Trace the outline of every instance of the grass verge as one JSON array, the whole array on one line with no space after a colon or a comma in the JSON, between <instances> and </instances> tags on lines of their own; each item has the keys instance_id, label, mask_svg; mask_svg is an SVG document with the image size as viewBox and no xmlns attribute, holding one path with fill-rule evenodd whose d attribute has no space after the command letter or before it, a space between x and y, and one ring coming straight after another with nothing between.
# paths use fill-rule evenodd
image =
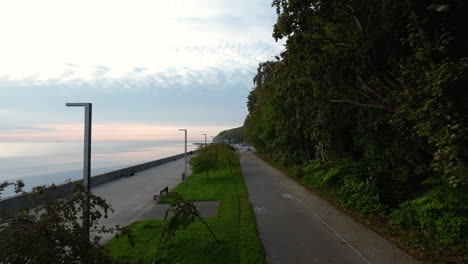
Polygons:
<instances>
[{"instance_id":1,"label":"grass verge","mask_svg":"<svg viewBox=\"0 0 468 264\"><path fill-rule=\"evenodd\" d=\"M146 263L175 263L265 263L263 249L258 234L255 218L239 164L235 165L232 175L227 167L211 173L209 182L204 174L194 174L188 178L188 184L181 183L173 191L177 192L182 195L185 200L194 201L219 200L219 205L217 217L204 218L221 242L216 243L201 222L197 220L184 230L177 231L175 237L163 248L158 247L159 239L165 220L152 220L132 223L129 227L133 232L135 247L131 246L126 238L110 240L106 245L111 255L120 261L139 261Z\"/></svg>"}]
</instances>

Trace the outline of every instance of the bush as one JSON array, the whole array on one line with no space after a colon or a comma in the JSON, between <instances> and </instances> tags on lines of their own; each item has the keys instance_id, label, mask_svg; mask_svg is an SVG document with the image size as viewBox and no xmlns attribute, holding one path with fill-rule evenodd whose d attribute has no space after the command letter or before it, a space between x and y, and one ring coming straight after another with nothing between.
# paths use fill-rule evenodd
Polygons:
<instances>
[{"instance_id":1,"label":"bush","mask_svg":"<svg viewBox=\"0 0 468 264\"><path fill-rule=\"evenodd\" d=\"M335 192L339 201L345 206L352 209L360 212L367 215L377 215L385 210L385 206L381 204L380 197L378 190L375 185L368 180L364 181L359 180L354 177L350 176L345 176L343 181L341 185Z\"/></svg>"},{"instance_id":2,"label":"bush","mask_svg":"<svg viewBox=\"0 0 468 264\"><path fill-rule=\"evenodd\" d=\"M316 161L312 161L305 167L304 172L305 176L303 180L304 183L313 187L318 190L329 191L335 186L339 178L339 170L330 166L329 167L330 163L324 164L319 163L321 162Z\"/></svg>"},{"instance_id":3,"label":"bush","mask_svg":"<svg viewBox=\"0 0 468 264\"><path fill-rule=\"evenodd\" d=\"M372 179L367 173L363 164L347 159L341 159L334 161L321 164L316 161L311 161L304 171L305 175L302 182L313 187L318 190L331 193L340 203L346 207L357 211L364 214L376 214L385 210L387 208L381 202L379 191Z\"/></svg>"},{"instance_id":4,"label":"bush","mask_svg":"<svg viewBox=\"0 0 468 264\"><path fill-rule=\"evenodd\" d=\"M298 178L300 178L304 177L304 170L302 166L297 165L292 168L293 175Z\"/></svg>"},{"instance_id":5,"label":"bush","mask_svg":"<svg viewBox=\"0 0 468 264\"><path fill-rule=\"evenodd\" d=\"M405 202L399 206L399 208L390 214L390 222L402 228L418 230L422 231L427 238L436 241L436 244L445 247L449 246L458 249L468 249L468 220L467 216L468 208L468 204L460 199L461 195L457 194L455 190L449 190L438 189L429 192L416 199Z\"/></svg>"},{"instance_id":6,"label":"bush","mask_svg":"<svg viewBox=\"0 0 468 264\"><path fill-rule=\"evenodd\" d=\"M46 263L78 263L95 264L117 263L99 243L99 236L88 237L88 233L84 233L81 224L82 207L89 203L90 232L106 233L121 232L128 234L128 229L115 227L110 228L106 227L98 228L98 220L103 217L107 217L108 212L113 211L105 200L88 192L81 184L75 184L71 193L59 199L44 202L33 208L27 208L14 211L8 211L0 210L0 263L4 264L23 263L37 264ZM62 191L56 185L34 187L32 193L22 195L35 196L40 196L50 192L58 193ZM20 180L16 183L7 182L0 184L0 194L6 186L14 185L19 193L24 185Z\"/></svg>"}]
</instances>

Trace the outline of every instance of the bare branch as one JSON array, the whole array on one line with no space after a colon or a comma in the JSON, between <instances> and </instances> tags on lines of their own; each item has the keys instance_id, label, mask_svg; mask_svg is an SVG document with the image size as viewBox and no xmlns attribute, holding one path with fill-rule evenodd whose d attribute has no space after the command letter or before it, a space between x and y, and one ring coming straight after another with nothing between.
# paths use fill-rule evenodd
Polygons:
<instances>
[{"instance_id":1,"label":"bare branch","mask_svg":"<svg viewBox=\"0 0 468 264\"><path fill-rule=\"evenodd\" d=\"M383 104L374 104L357 102L352 100L346 99L336 99L334 100L329 100L330 102L335 103L347 103L355 105L369 108L380 109L386 110L390 112L394 112L395 110L391 107L387 105Z\"/></svg>"},{"instance_id":2,"label":"bare branch","mask_svg":"<svg viewBox=\"0 0 468 264\"><path fill-rule=\"evenodd\" d=\"M313 39L310 40L312 41L316 41L327 42L338 47L348 48L351 49L352 47L352 46L344 44L345 43L352 43L349 41L342 41L326 38L315 39L317 38Z\"/></svg>"},{"instance_id":3,"label":"bare branch","mask_svg":"<svg viewBox=\"0 0 468 264\"><path fill-rule=\"evenodd\" d=\"M355 85L345 81L343 81L348 87L357 93L361 96L362 96L371 101L373 100L370 96L366 94L363 90L355 86Z\"/></svg>"},{"instance_id":4,"label":"bare branch","mask_svg":"<svg viewBox=\"0 0 468 264\"><path fill-rule=\"evenodd\" d=\"M360 32L364 34L364 33L363 29L362 24L357 16L355 11L350 5L346 5L346 6L350 11L351 15L352 14L357 26L358 26L358 27L360 31Z\"/></svg>"},{"instance_id":5,"label":"bare branch","mask_svg":"<svg viewBox=\"0 0 468 264\"><path fill-rule=\"evenodd\" d=\"M366 82L363 81L361 77L358 76L357 78L361 83L361 84L365 91L366 90L370 92L380 100L383 101L383 97L382 94L377 91L369 86Z\"/></svg>"}]
</instances>

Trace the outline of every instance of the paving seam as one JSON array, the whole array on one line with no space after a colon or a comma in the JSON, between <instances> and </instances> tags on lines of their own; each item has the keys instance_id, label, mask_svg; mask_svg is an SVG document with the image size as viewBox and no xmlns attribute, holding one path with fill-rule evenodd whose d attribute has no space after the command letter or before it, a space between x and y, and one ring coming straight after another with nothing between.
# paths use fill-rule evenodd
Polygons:
<instances>
[{"instance_id":1,"label":"paving seam","mask_svg":"<svg viewBox=\"0 0 468 264\"><path fill-rule=\"evenodd\" d=\"M135 216L130 222L130 224L136 221L149 210L153 207L154 207L154 204L151 204L149 205L142 211Z\"/></svg>"}]
</instances>

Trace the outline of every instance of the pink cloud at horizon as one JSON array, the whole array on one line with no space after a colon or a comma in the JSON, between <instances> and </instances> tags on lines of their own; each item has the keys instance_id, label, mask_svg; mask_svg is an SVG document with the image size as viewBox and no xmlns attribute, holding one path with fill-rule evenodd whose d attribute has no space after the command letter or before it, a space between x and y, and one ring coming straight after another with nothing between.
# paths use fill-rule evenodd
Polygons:
<instances>
[{"instance_id":1,"label":"pink cloud at horizon","mask_svg":"<svg viewBox=\"0 0 468 264\"><path fill-rule=\"evenodd\" d=\"M225 126L190 126L186 127L177 126L146 124L129 124L94 124L92 127L92 139L102 141L128 141L173 140L184 140L183 132L177 130L181 128L186 128L188 131L188 140L204 141L202 134L208 134L208 141L212 141L210 136L215 136L223 130L233 128ZM47 125L38 125L34 127L35 129L15 129L3 131L0 130L0 141L74 141L83 139L83 124L49 124Z\"/></svg>"}]
</instances>

